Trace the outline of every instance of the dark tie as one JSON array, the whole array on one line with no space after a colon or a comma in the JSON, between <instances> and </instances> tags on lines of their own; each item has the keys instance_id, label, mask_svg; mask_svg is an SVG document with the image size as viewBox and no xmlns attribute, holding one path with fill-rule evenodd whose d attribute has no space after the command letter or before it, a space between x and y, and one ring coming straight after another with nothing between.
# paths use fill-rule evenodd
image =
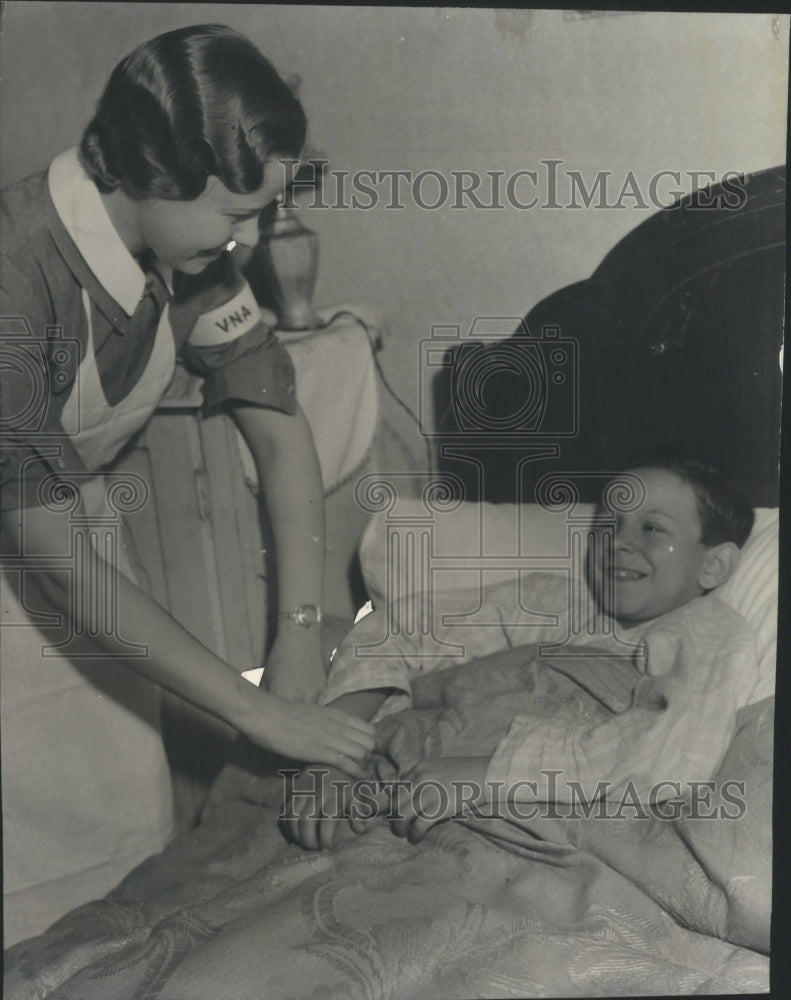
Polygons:
<instances>
[{"instance_id":1,"label":"dark tie","mask_svg":"<svg viewBox=\"0 0 791 1000\"><path fill-rule=\"evenodd\" d=\"M125 398L138 383L151 356L162 311L169 300L169 293L161 274L150 264L145 271L146 280L142 296L131 318L126 333L117 331L106 340L100 360L97 352L97 365L100 371L102 386L109 405L115 406Z\"/></svg>"}]
</instances>

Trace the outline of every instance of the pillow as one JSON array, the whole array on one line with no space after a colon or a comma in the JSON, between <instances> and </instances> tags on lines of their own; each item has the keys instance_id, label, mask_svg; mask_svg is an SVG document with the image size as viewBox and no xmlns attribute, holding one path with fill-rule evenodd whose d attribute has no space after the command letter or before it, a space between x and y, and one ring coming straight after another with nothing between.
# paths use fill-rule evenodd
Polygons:
<instances>
[{"instance_id":1,"label":"pillow","mask_svg":"<svg viewBox=\"0 0 791 1000\"><path fill-rule=\"evenodd\" d=\"M775 508L758 508L752 533L742 550L739 563L733 575L719 590L719 596L756 628L759 652L759 681L749 701L755 702L774 694L777 651L779 525L779 510Z\"/></svg>"},{"instance_id":2,"label":"pillow","mask_svg":"<svg viewBox=\"0 0 791 1000\"><path fill-rule=\"evenodd\" d=\"M438 504L430 506L421 499L399 498L391 510L373 516L361 541L360 557L364 578L373 602L381 607L393 582L388 570L388 555L396 545L403 558L396 562L401 578L398 583L400 594L425 592L434 587L443 593L459 592L460 605L475 599L481 587L515 579L516 571L581 571L569 554L569 529L583 530L593 514L594 504L579 504L571 510L548 510L537 504L448 503L444 509ZM742 550L740 561L731 579L719 590L719 596L756 628L759 651L760 678L750 700L755 702L774 693L778 599L779 511L775 508L758 508L752 533ZM511 567L503 557L517 557ZM407 563L410 552L415 560L411 567Z\"/></svg>"},{"instance_id":3,"label":"pillow","mask_svg":"<svg viewBox=\"0 0 791 1000\"><path fill-rule=\"evenodd\" d=\"M516 566L508 567L500 557L521 556L518 568L522 571L534 569L565 571L571 562L568 553L569 520L565 510L553 511L536 504L502 504L459 502L444 509L429 506L419 499L399 498L393 510L374 515L361 540L360 557L364 579L374 603L381 605L387 590L388 575L387 554L393 535L399 536L401 552L409 551L409 532L430 539L429 556L431 575L422 572L414 578L421 583L405 589L421 593L430 586L446 591L456 591L479 587L482 576L487 586L515 578ZM579 504L573 511L574 520L583 525L592 517L594 504Z\"/></svg>"}]
</instances>

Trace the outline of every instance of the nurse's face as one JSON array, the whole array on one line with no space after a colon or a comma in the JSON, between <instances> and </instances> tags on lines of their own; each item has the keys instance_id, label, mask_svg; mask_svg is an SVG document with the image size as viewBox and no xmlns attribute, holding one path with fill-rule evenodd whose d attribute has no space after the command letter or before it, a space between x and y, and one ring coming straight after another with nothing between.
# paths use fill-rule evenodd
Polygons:
<instances>
[{"instance_id":1,"label":"nurse's face","mask_svg":"<svg viewBox=\"0 0 791 1000\"><path fill-rule=\"evenodd\" d=\"M150 198L135 202L137 228L143 245L155 253L157 258L175 270L188 274L196 274L220 256L230 241L253 247L259 239L258 218L260 211L283 192L283 174L277 162L271 160L265 169L263 185L251 194L234 194L215 176L210 177L202 194L192 201L181 201Z\"/></svg>"}]
</instances>

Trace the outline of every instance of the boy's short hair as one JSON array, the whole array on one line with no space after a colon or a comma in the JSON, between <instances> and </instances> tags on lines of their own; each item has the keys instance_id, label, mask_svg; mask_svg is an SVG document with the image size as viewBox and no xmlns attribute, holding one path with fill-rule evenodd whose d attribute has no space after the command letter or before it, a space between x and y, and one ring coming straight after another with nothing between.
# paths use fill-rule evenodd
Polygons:
<instances>
[{"instance_id":1,"label":"boy's short hair","mask_svg":"<svg viewBox=\"0 0 791 1000\"><path fill-rule=\"evenodd\" d=\"M658 449L653 449L636 455L629 463L628 469L647 468L660 469L674 474L691 487L696 497L698 515L701 526L701 543L706 546L713 546L732 541L740 549L747 540L752 530L754 519L754 510L745 503L733 486L718 469L697 459Z\"/></svg>"},{"instance_id":2,"label":"boy's short hair","mask_svg":"<svg viewBox=\"0 0 791 1000\"><path fill-rule=\"evenodd\" d=\"M161 34L139 46L116 66L99 101L95 115L83 134L80 155L103 194L119 187L132 198L155 197L172 200L193 200L203 192L209 176L216 176L236 195L256 192L263 183L265 162L272 157L298 157L305 139L306 119L299 100L251 41L224 25L213 24L192 26Z\"/></svg>"}]
</instances>

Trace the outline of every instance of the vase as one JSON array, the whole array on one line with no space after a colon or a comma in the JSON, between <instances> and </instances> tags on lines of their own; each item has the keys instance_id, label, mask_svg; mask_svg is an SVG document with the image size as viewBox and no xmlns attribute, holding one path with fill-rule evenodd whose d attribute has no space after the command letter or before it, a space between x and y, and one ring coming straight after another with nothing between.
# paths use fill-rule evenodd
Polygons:
<instances>
[{"instance_id":1,"label":"vase","mask_svg":"<svg viewBox=\"0 0 791 1000\"><path fill-rule=\"evenodd\" d=\"M322 323L312 308L312 299L318 271L318 237L313 231L303 225L294 210L279 204L271 220L262 233L259 243L259 253L268 261L275 309L278 317L278 328L284 330L302 330L317 327Z\"/></svg>"}]
</instances>

